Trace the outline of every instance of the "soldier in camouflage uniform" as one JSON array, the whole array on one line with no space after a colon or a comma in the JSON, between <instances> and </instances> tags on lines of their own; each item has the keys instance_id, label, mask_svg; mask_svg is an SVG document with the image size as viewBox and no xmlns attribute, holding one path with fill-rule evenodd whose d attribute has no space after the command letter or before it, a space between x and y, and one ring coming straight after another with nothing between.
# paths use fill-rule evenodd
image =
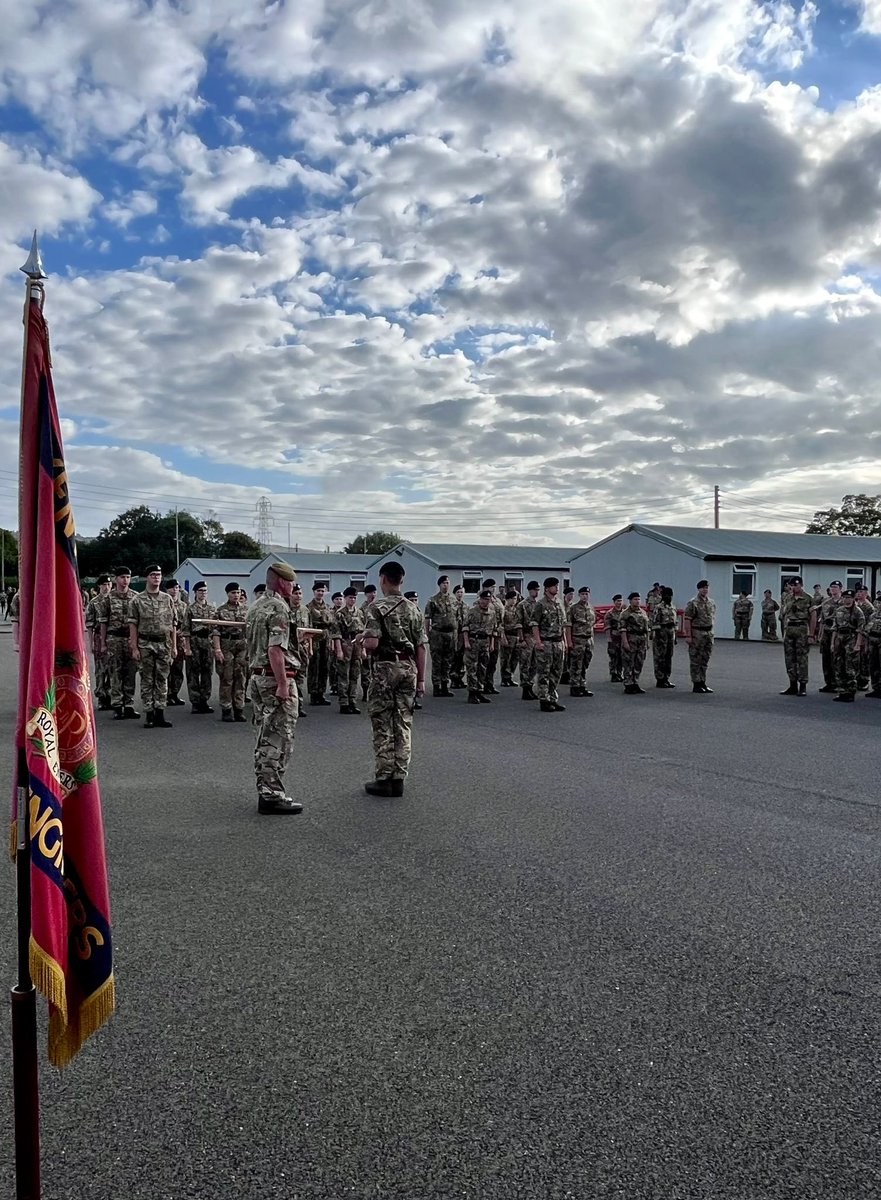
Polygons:
<instances>
[{"instance_id":1,"label":"soldier in camouflage uniform","mask_svg":"<svg viewBox=\"0 0 881 1200\"><path fill-rule=\"evenodd\" d=\"M639 683L645 660L650 632L649 618L640 605L641 598L639 592L631 592L628 597L628 606L621 615L619 626L621 632L624 673L624 694L645 694Z\"/></svg>"},{"instance_id":2,"label":"soldier in camouflage uniform","mask_svg":"<svg viewBox=\"0 0 881 1200\"><path fill-rule=\"evenodd\" d=\"M363 634L366 624L365 616L357 606L357 589L351 586L343 591L343 606L336 611L334 625L330 631L337 675L337 694L339 701L339 710L342 715L358 715L361 711L356 705L357 690L360 676Z\"/></svg>"},{"instance_id":3,"label":"soldier in camouflage uniform","mask_svg":"<svg viewBox=\"0 0 881 1200\"><path fill-rule=\"evenodd\" d=\"M417 607L400 594L405 572L400 562L393 560L382 565L379 572L382 595L368 610L363 647L374 659L368 702L372 727L376 769L375 779L364 785L368 794L382 796L401 796L411 757L412 714L417 697L423 695L427 639L422 614Z\"/></svg>"},{"instance_id":4,"label":"soldier in camouflage uniform","mask_svg":"<svg viewBox=\"0 0 881 1200\"><path fill-rule=\"evenodd\" d=\"M222 626L210 626L214 658L219 681L219 691L223 722L245 722L244 707L246 696L248 672L248 646L244 624L247 608L243 602L238 584L231 582L225 586L226 603L217 609L216 619L225 622L242 622L242 627Z\"/></svg>"},{"instance_id":5,"label":"soldier in camouflage uniform","mask_svg":"<svg viewBox=\"0 0 881 1200\"><path fill-rule=\"evenodd\" d=\"M593 655L593 636L596 619L595 611L590 602L590 587L582 586L578 591L578 599L568 610L571 643L570 658L570 697L590 697L594 694L586 688L586 677Z\"/></svg>"},{"instance_id":6,"label":"soldier in camouflage uniform","mask_svg":"<svg viewBox=\"0 0 881 1200\"><path fill-rule=\"evenodd\" d=\"M114 720L137 719L140 714L132 707L137 673L137 665L130 652L129 621L135 596L130 587L131 573L129 567L116 567L114 586L101 601L97 610L101 651L106 657L109 665L111 685L111 706L115 712Z\"/></svg>"},{"instance_id":7,"label":"soldier in camouflage uniform","mask_svg":"<svg viewBox=\"0 0 881 1200\"><path fill-rule=\"evenodd\" d=\"M556 577L549 577L544 580L542 597L536 602L530 620L530 626L535 646L540 712L565 712L565 706L560 705L557 687L562 671L564 652L569 646L569 629L567 613L558 597L559 581Z\"/></svg>"},{"instance_id":8,"label":"soldier in camouflage uniform","mask_svg":"<svg viewBox=\"0 0 881 1200\"><path fill-rule=\"evenodd\" d=\"M608 636L608 644L607 648L610 674L610 682L623 682L623 656L620 623L624 607L623 596L616 593L613 597L613 607L606 612L605 625Z\"/></svg>"},{"instance_id":9,"label":"soldier in camouflage uniform","mask_svg":"<svg viewBox=\"0 0 881 1200\"><path fill-rule=\"evenodd\" d=\"M192 712L199 715L210 714L215 711L209 704L213 686L212 666L214 657L213 653L212 626L209 622L216 619L216 607L207 602L207 585L202 580L194 585L194 600L188 607L182 632L191 651L186 661L187 683Z\"/></svg>"},{"instance_id":10,"label":"soldier in camouflage uniform","mask_svg":"<svg viewBox=\"0 0 881 1200\"><path fill-rule=\"evenodd\" d=\"M424 615L429 641L431 660L432 692L435 697L452 698L453 694L450 685L458 632L457 603L450 590L450 581L448 575L441 575L437 581L438 591L426 604Z\"/></svg>"},{"instance_id":11,"label":"soldier in camouflage uniform","mask_svg":"<svg viewBox=\"0 0 881 1200\"><path fill-rule=\"evenodd\" d=\"M870 673L868 648L868 639L863 637L858 674L858 690L867 692L870 682ZM856 606L862 611L867 627L874 615L874 606L868 595L868 588L864 583L854 589Z\"/></svg>"},{"instance_id":12,"label":"soldier in camouflage uniform","mask_svg":"<svg viewBox=\"0 0 881 1200\"><path fill-rule=\"evenodd\" d=\"M308 669L308 689L312 706L327 706L331 705L324 695L327 687L330 658L329 631L334 621L333 609L326 604L325 599L327 589L323 583L316 582L313 586L313 599L307 606L310 626L323 631L324 636L315 639Z\"/></svg>"},{"instance_id":13,"label":"soldier in camouflage uniform","mask_svg":"<svg viewBox=\"0 0 881 1200\"><path fill-rule=\"evenodd\" d=\"M802 577L794 577L790 582L790 589L785 606L784 639L784 657L786 670L789 678L789 686L781 695L805 696L807 687L809 666L809 643L815 636L818 611L804 590Z\"/></svg>"},{"instance_id":14,"label":"soldier in camouflage uniform","mask_svg":"<svg viewBox=\"0 0 881 1200\"><path fill-rule=\"evenodd\" d=\"M167 694L167 706L183 706L184 702L180 697L180 691L183 684L185 661L189 654L189 638L184 634L187 624L188 601L183 597L179 582L175 579L168 579L165 584L165 589L174 602L178 629L177 652L169 672Z\"/></svg>"},{"instance_id":15,"label":"soldier in camouflage uniform","mask_svg":"<svg viewBox=\"0 0 881 1200\"><path fill-rule=\"evenodd\" d=\"M499 656L500 639L498 635L494 640L486 660L483 676L481 694L486 695L500 694L495 685L495 677ZM504 603L495 593L496 581L491 578L484 582L483 589L491 592L492 604L497 616L498 625L501 626L504 612Z\"/></svg>"},{"instance_id":16,"label":"soldier in camouflage uniform","mask_svg":"<svg viewBox=\"0 0 881 1200\"><path fill-rule=\"evenodd\" d=\"M709 583L706 579L697 582L697 595L687 603L684 613L684 630L689 649L690 674L694 693L703 694L712 694L712 690L706 685L706 674L714 643L714 625L716 609L715 603L708 595Z\"/></svg>"},{"instance_id":17,"label":"soldier in camouflage uniform","mask_svg":"<svg viewBox=\"0 0 881 1200\"><path fill-rule=\"evenodd\" d=\"M304 605L301 584L293 581L291 594L288 600L291 616L291 638L300 664L295 679L298 696L298 721L308 718L306 710L306 689L307 667L312 650L312 637L301 632L309 626L308 607Z\"/></svg>"},{"instance_id":18,"label":"soldier in camouflage uniform","mask_svg":"<svg viewBox=\"0 0 881 1200\"><path fill-rule=\"evenodd\" d=\"M135 596L129 617L130 653L140 667L140 687L141 701L145 711L145 728L170 728L171 724L164 716L167 694L168 673L176 653L177 610L172 598L160 589L162 578L162 567L151 564L145 572L146 589Z\"/></svg>"},{"instance_id":19,"label":"soldier in camouflage uniform","mask_svg":"<svg viewBox=\"0 0 881 1200\"><path fill-rule=\"evenodd\" d=\"M463 630L468 690L468 702L472 704L490 703L489 699L483 692L487 674L487 663L492 647L500 631L499 618L492 591L484 588L479 594L477 603L467 610Z\"/></svg>"},{"instance_id":20,"label":"soldier in camouflage uniform","mask_svg":"<svg viewBox=\"0 0 881 1200\"><path fill-rule=\"evenodd\" d=\"M761 603L761 636L764 641L778 641L777 622L777 616L780 606L774 598L770 589L765 589L763 599Z\"/></svg>"},{"instance_id":21,"label":"soldier in camouflage uniform","mask_svg":"<svg viewBox=\"0 0 881 1200\"><path fill-rule=\"evenodd\" d=\"M675 688L670 679L672 671L673 655L676 643L677 612L673 604L673 590L668 587L663 587L658 601L652 611L651 618L653 661L656 688L667 689Z\"/></svg>"},{"instance_id":22,"label":"soldier in camouflage uniform","mask_svg":"<svg viewBox=\"0 0 881 1200\"><path fill-rule=\"evenodd\" d=\"M881 700L881 596L877 596L873 608L873 613L867 622L865 632L868 649L868 658L871 689L866 697Z\"/></svg>"},{"instance_id":23,"label":"soldier in camouflage uniform","mask_svg":"<svg viewBox=\"0 0 881 1200\"><path fill-rule=\"evenodd\" d=\"M749 629L754 610L754 603L748 591L742 591L738 599L733 602L732 612L735 634L735 640L749 640Z\"/></svg>"},{"instance_id":24,"label":"soldier in camouflage uniform","mask_svg":"<svg viewBox=\"0 0 881 1200\"><path fill-rule=\"evenodd\" d=\"M538 581L533 580L528 583L526 596L520 601L521 619L524 635L520 661L520 679L523 700L533 701L538 698L535 690L536 660L535 647L531 632L531 618L537 602L540 589Z\"/></svg>"},{"instance_id":25,"label":"soldier in camouflage uniform","mask_svg":"<svg viewBox=\"0 0 881 1200\"><path fill-rule=\"evenodd\" d=\"M369 655L362 654L361 659L360 673L362 697L362 701L367 701L370 673L372 666L372 661ZM364 589L364 599L358 608L364 617L366 626L366 617L368 609L375 599L377 590L375 584L367 584Z\"/></svg>"},{"instance_id":26,"label":"soldier in camouflage uniform","mask_svg":"<svg viewBox=\"0 0 881 1200\"><path fill-rule=\"evenodd\" d=\"M865 638L864 633L866 623L864 613L856 604L853 591L848 589L841 592L839 602L834 611L833 649L838 693L834 700L842 702L854 702L860 661L860 656Z\"/></svg>"},{"instance_id":27,"label":"soldier in camouflage uniform","mask_svg":"<svg viewBox=\"0 0 881 1200\"><path fill-rule=\"evenodd\" d=\"M247 610L246 631L250 679L249 687L255 736L254 763L258 797L258 813L265 815L289 815L302 812L303 804L285 794L284 775L292 752L298 713L298 695L295 680L300 668L292 626L290 602L296 578L293 568L280 560L267 570L265 593Z\"/></svg>"},{"instance_id":28,"label":"soldier in camouflage uniform","mask_svg":"<svg viewBox=\"0 0 881 1200\"><path fill-rule=\"evenodd\" d=\"M560 684L571 684L571 649L568 644L564 651L563 667L560 678ZM569 585L564 588L563 595L563 605L567 618L567 624L569 621L571 608L575 602L575 590L573 586Z\"/></svg>"},{"instance_id":29,"label":"soldier in camouflage uniform","mask_svg":"<svg viewBox=\"0 0 881 1200\"><path fill-rule=\"evenodd\" d=\"M662 586L657 580L647 594L645 605L650 627L652 627L652 616L656 607L661 602L662 590Z\"/></svg>"},{"instance_id":30,"label":"soldier in camouflage uniform","mask_svg":"<svg viewBox=\"0 0 881 1200\"><path fill-rule=\"evenodd\" d=\"M828 596L821 598L820 605L820 645L824 684L818 691L832 694L837 691L837 677L833 647L834 635L834 619L835 611L840 604L843 584L838 580L833 580L828 587Z\"/></svg>"},{"instance_id":31,"label":"soldier in camouflage uniform","mask_svg":"<svg viewBox=\"0 0 881 1200\"><path fill-rule=\"evenodd\" d=\"M513 676L519 665L524 637L522 612L519 592L512 588L507 591L503 610L501 634L502 644L500 653L501 667L501 687L515 687Z\"/></svg>"},{"instance_id":32,"label":"soldier in camouflage uniform","mask_svg":"<svg viewBox=\"0 0 881 1200\"><path fill-rule=\"evenodd\" d=\"M103 574L97 578L98 595L90 600L85 611L85 626L91 645L95 667L95 688L99 712L111 709L111 675L108 655L105 649L102 653L99 620L99 608L105 597L109 594L111 583L109 575Z\"/></svg>"}]
</instances>

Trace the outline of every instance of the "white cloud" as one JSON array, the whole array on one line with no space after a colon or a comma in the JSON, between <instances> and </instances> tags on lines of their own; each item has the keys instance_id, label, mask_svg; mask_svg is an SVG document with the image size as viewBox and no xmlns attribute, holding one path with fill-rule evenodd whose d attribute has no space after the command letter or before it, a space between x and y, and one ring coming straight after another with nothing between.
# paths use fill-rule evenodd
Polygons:
<instances>
[{"instance_id":1,"label":"white cloud","mask_svg":"<svg viewBox=\"0 0 881 1200\"><path fill-rule=\"evenodd\" d=\"M37 226L43 233L57 233L65 223L80 224L86 220L100 199L100 194L78 174L49 158L41 158L37 153L21 150L0 139L0 236L20 240Z\"/></svg>"}]
</instances>

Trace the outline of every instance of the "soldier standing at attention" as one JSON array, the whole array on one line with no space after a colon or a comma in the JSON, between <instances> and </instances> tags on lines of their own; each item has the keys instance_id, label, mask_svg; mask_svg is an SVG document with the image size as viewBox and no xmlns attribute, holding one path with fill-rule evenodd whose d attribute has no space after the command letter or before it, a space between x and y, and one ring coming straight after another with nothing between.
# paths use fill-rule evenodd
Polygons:
<instances>
[{"instance_id":1,"label":"soldier standing at attention","mask_svg":"<svg viewBox=\"0 0 881 1200\"><path fill-rule=\"evenodd\" d=\"M571 680L571 662L570 664L571 651L568 645L564 652L563 669L561 673L560 680L560 684L570 684ZM566 612L568 621L571 609L575 601L575 590L573 586L569 585L564 588L563 595L563 599L564 611Z\"/></svg>"},{"instance_id":2,"label":"soldier standing at attention","mask_svg":"<svg viewBox=\"0 0 881 1200\"><path fill-rule=\"evenodd\" d=\"M859 585L854 589L856 606L862 611L867 627L874 615L874 606L869 597L869 589L864 583ZM870 682L870 674L868 648L868 639L863 636L858 675L858 690L867 692Z\"/></svg>"},{"instance_id":3,"label":"soldier standing at attention","mask_svg":"<svg viewBox=\"0 0 881 1200\"><path fill-rule=\"evenodd\" d=\"M437 579L438 592L428 600L425 609L425 623L429 641L431 660L432 692L435 697L452 698L453 694L450 685L458 631L457 606L455 597L451 594L449 576L443 575Z\"/></svg>"},{"instance_id":4,"label":"soldier standing at attention","mask_svg":"<svg viewBox=\"0 0 881 1200\"><path fill-rule=\"evenodd\" d=\"M456 621L456 631L455 650L451 667L450 686L451 691L465 687L464 642L462 632L467 611L463 584L458 584L453 589L453 593Z\"/></svg>"},{"instance_id":5,"label":"soldier standing at attention","mask_svg":"<svg viewBox=\"0 0 881 1200\"><path fill-rule=\"evenodd\" d=\"M372 725L375 762L375 779L364 786L368 794L380 796L401 796L411 760L411 736L413 709L417 698L424 694L426 635L421 611L401 595L401 584L405 575L404 567L396 560L382 564L379 573L382 597L374 602L368 611L364 642L365 650L374 658L369 694L369 711Z\"/></svg>"},{"instance_id":6,"label":"soldier standing at attention","mask_svg":"<svg viewBox=\"0 0 881 1200\"><path fill-rule=\"evenodd\" d=\"M492 591L484 588L479 594L477 603L467 610L463 627L464 650L468 689L468 704L491 703L482 691L487 675L487 663L493 644L499 632L499 619Z\"/></svg>"},{"instance_id":7,"label":"soldier standing at attention","mask_svg":"<svg viewBox=\"0 0 881 1200\"><path fill-rule=\"evenodd\" d=\"M362 700L366 702L368 694L369 681L371 668L371 657L362 653L361 658L360 675ZM358 607L365 619L365 626L367 612L370 606L374 602L377 590L375 584L367 583L364 589L364 602Z\"/></svg>"},{"instance_id":8,"label":"soldier standing at attention","mask_svg":"<svg viewBox=\"0 0 881 1200\"><path fill-rule=\"evenodd\" d=\"M198 715L214 713L214 709L209 704L213 687L212 666L213 653L212 626L206 622L216 619L216 608L207 601L207 584L202 580L194 585L194 601L188 606L183 634L190 647L190 656L186 660L187 683L192 712Z\"/></svg>"},{"instance_id":9,"label":"soldier standing at attention","mask_svg":"<svg viewBox=\"0 0 881 1200\"><path fill-rule=\"evenodd\" d=\"M140 715L133 706L137 667L130 650L129 623L135 596L130 587L131 574L130 567L116 567L114 586L103 599L98 608L99 633L102 652L107 657L111 679L111 706L115 711L114 720L137 719Z\"/></svg>"},{"instance_id":10,"label":"soldier standing at attention","mask_svg":"<svg viewBox=\"0 0 881 1200\"><path fill-rule=\"evenodd\" d=\"M557 688L562 672L564 652L569 644L568 633L569 629L566 611L558 599L559 581L556 577L549 577L544 580L542 597L535 604L530 621L530 625L535 646L540 712L565 712L565 706L560 705Z\"/></svg>"},{"instance_id":11,"label":"soldier standing at attention","mask_svg":"<svg viewBox=\"0 0 881 1200\"><path fill-rule=\"evenodd\" d=\"M298 694L295 681L300 667L292 626L289 602L296 579L293 569L286 562L280 561L268 568L265 593L247 610L246 633L250 676L249 687L255 733L254 765L258 796L258 813L265 815L290 815L302 812L303 804L286 795L283 777L292 752L298 713Z\"/></svg>"},{"instance_id":12,"label":"soldier standing at attention","mask_svg":"<svg viewBox=\"0 0 881 1200\"><path fill-rule=\"evenodd\" d=\"M833 649L838 691L835 700L841 702L854 702L857 687L860 656L864 640L865 617L861 609L856 606L853 591L848 589L841 592L839 602L834 611Z\"/></svg>"},{"instance_id":13,"label":"soldier standing at attention","mask_svg":"<svg viewBox=\"0 0 881 1200\"><path fill-rule=\"evenodd\" d=\"M761 603L761 636L764 641L779 641L777 630L777 616L780 606L774 598L770 589L765 589L763 599Z\"/></svg>"},{"instance_id":14,"label":"soldier standing at attention","mask_svg":"<svg viewBox=\"0 0 881 1200\"><path fill-rule=\"evenodd\" d=\"M520 601L521 619L524 636L520 661L520 679L523 700L532 701L538 699L535 691L536 657L534 642L531 633L531 620L538 598L540 587L538 581L534 580L527 584L527 595Z\"/></svg>"},{"instance_id":15,"label":"soldier standing at attention","mask_svg":"<svg viewBox=\"0 0 881 1200\"><path fill-rule=\"evenodd\" d=\"M361 711L356 705L356 693L360 678L361 656L361 645L366 624L364 615L357 606L357 589L349 585L342 594L344 604L336 612L334 625L331 631L337 675L337 691L340 715L358 715Z\"/></svg>"},{"instance_id":16,"label":"soldier standing at attention","mask_svg":"<svg viewBox=\"0 0 881 1200\"><path fill-rule=\"evenodd\" d=\"M594 694L586 688L586 675L593 656L593 635L596 619L595 611L590 603L590 587L582 586L578 591L578 600L569 608L569 617L571 644L570 657L570 697L590 697Z\"/></svg>"},{"instance_id":17,"label":"soldier standing at attention","mask_svg":"<svg viewBox=\"0 0 881 1200\"><path fill-rule=\"evenodd\" d=\"M334 592L331 599L331 611L333 618L333 622L328 628L327 634L328 642L328 692L334 696L338 694L337 681L337 665L334 650L332 633L336 622L336 617L343 604L343 592Z\"/></svg>"},{"instance_id":18,"label":"soldier standing at attention","mask_svg":"<svg viewBox=\"0 0 881 1200\"><path fill-rule=\"evenodd\" d=\"M513 675L519 664L523 639L523 621L518 590L512 588L506 592L503 612L501 633L502 645L500 653L501 667L501 687L515 687Z\"/></svg>"},{"instance_id":19,"label":"soldier standing at attention","mask_svg":"<svg viewBox=\"0 0 881 1200\"><path fill-rule=\"evenodd\" d=\"M606 612L605 625L608 635L608 652L610 675L610 682L623 682L623 659L620 623L624 607L623 598L620 593L613 596L613 607Z\"/></svg>"},{"instance_id":20,"label":"soldier standing at attention","mask_svg":"<svg viewBox=\"0 0 881 1200\"><path fill-rule=\"evenodd\" d=\"M619 626L621 633L624 670L624 694L645 694L639 683L646 656L650 628L648 616L642 609L640 603L641 598L639 592L631 592L628 597L628 606L622 613Z\"/></svg>"},{"instance_id":21,"label":"soldier standing at attention","mask_svg":"<svg viewBox=\"0 0 881 1200\"><path fill-rule=\"evenodd\" d=\"M217 609L216 619L225 622L242 622L241 627L223 626L210 626L215 663L220 682L219 687L222 721L229 723L246 721L244 713L248 666L248 647L244 624L247 607L242 603L239 585L231 581L225 586L226 603Z\"/></svg>"},{"instance_id":22,"label":"soldier standing at attention","mask_svg":"<svg viewBox=\"0 0 881 1200\"><path fill-rule=\"evenodd\" d=\"M749 640L749 629L754 609L754 604L748 590L742 590L740 596L733 602L732 611L735 633L735 640Z\"/></svg>"},{"instance_id":23,"label":"soldier standing at attention","mask_svg":"<svg viewBox=\"0 0 881 1200\"><path fill-rule=\"evenodd\" d=\"M820 640L821 656L824 684L818 691L824 693L837 693L837 677L833 647L834 633L834 619L835 611L841 602L843 584L838 580L833 580L827 589L828 595L822 599L819 606L821 626Z\"/></svg>"},{"instance_id":24,"label":"soldier standing at attention","mask_svg":"<svg viewBox=\"0 0 881 1200\"><path fill-rule=\"evenodd\" d=\"M145 570L146 587L144 592L136 594L129 619L131 657L140 665L140 691L142 704L145 710L145 728L169 728L172 724L165 719L164 713L167 697L167 683L169 670L177 651L176 641L177 611L172 598L160 589L162 578L162 567L153 564Z\"/></svg>"},{"instance_id":25,"label":"soldier standing at attention","mask_svg":"<svg viewBox=\"0 0 881 1200\"><path fill-rule=\"evenodd\" d=\"M180 691L183 683L185 659L189 656L189 639L184 632L187 625L187 615L188 605L186 600L182 598L179 582L173 578L166 581L165 590L171 598L175 607L178 631L177 642L177 652L171 666L168 677L167 698L167 706L184 706L184 701L180 699Z\"/></svg>"},{"instance_id":26,"label":"soldier standing at attention","mask_svg":"<svg viewBox=\"0 0 881 1200\"><path fill-rule=\"evenodd\" d=\"M325 635L315 641L309 663L308 672L308 689L312 706L331 706L325 696L327 686L329 667L329 632L334 620L333 610L326 605L325 598L327 590L325 583L316 581L313 585L313 599L307 606L308 618L311 627L322 630Z\"/></svg>"},{"instance_id":27,"label":"soldier standing at attention","mask_svg":"<svg viewBox=\"0 0 881 1200\"><path fill-rule=\"evenodd\" d=\"M869 671L871 688L866 697L881 700L881 594L877 594L875 600L872 617L867 621L865 632L868 648Z\"/></svg>"},{"instance_id":28,"label":"soldier standing at attention","mask_svg":"<svg viewBox=\"0 0 881 1200\"><path fill-rule=\"evenodd\" d=\"M305 709L306 703L306 682L307 666L312 650L312 637L300 632L309 626L308 608L302 603L302 589L299 582L293 582L291 594L288 600L291 616L291 640L300 663L295 680L298 697L298 720L306 719L308 715ZM265 594L265 585L260 585L262 589L260 595Z\"/></svg>"},{"instance_id":29,"label":"soldier standing at attention","mask_svg":"<svg viewBox=\"0 0 881 1200\"><path fill-rule=\"evenodd\" d=\"M651 615L653 660L656 688L667 689L675 688L670 679L676 639L677 614L673 604L673 590L668 587L662 587L659 601L655 605Z\"/></svg>"},{"instance_id":30,"label":"soldier standing at attention","mask_svg":"<svg viewBox=\"0 0 881 1200\"><path fill-rule=\"evenodd\" d=\"M703 694L712 694L712 690L706 685L706 671L712 653L714 638L715 602L708 596L709 583L706 579L697 582L697 595L686 604L684 615L684 634L689 647L690 673L694 693Z\"/></svg>"},{"instance_id":31,"label":"soldier standing at attention","mask_svg":"<svg viewBox=\"0 0 881 1200\"><path fill-rule=\"evenodd\" d=\"M110 591L111 583L109 575L103 574L97 577L98 595L90 600L85 612L85 627L90 640L95 666L95 688L99 711L108 711L111 707L111 679L108 656L105 649L102 654L98 612L101 603Z\"/></svg>"},{"instance_id":32,"label":"soldier standing at attention","mask_svg":"<svg viewBox=\"0 0 881 1200\"><path fill-rule=\"evenodd\" d=\"M818 610L804 590L802 577L794 577L790 582L790 591L785 610L786 617L783 641L785 666L789 679L789 686L781 695L805 696L808 679L809 663L809 643L815 636Z\"/></svg>"},{"instance_id":33,"label":"soldier standing at attention","mask_svg":"<svg viewBox=\"0 0 881 1200\"><path fill-rule=\"evenodd\" d=\"M487 658L484 676L482 683L481 694L486 695L500 694L495 685L495 676L498 663L500 640L498 636L494 639ZM496 613L498 626L502 624L504 612L504 602L495 595L496 581L491 578L484 581L483 590L491 591L492 605Z\"/></svg>"},{"instance_id":34,"label":"soldier standing at attention","mask_svg":"<svg viewBox=\"0 0 881 1200\"><path fill-rule=\"evenodd\" d=\"M652 586L646 597L646 608L650 626L651 626L651 619L655 608L661 600L661 596L662 588L660 583L656 581Z\"/></svg>"}]
</instances>

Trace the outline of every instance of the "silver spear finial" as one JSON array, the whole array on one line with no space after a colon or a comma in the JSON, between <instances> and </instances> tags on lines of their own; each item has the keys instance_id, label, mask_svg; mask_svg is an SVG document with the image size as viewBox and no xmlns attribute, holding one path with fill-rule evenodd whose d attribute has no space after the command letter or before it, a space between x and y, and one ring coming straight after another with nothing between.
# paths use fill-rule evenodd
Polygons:
<instances>
[{"instance_id":1,"label":"silver spear finial","mask_svg":"<svg viewBox=\"0 0 881 1200\"><path fill-rule=\"evenodd\" d=\"M43 265L38 243L36 230L35 229L30 252L27 260L20 270L32 280L36 281L48 278L43 269Z\"/></svg>"}]
</instances>

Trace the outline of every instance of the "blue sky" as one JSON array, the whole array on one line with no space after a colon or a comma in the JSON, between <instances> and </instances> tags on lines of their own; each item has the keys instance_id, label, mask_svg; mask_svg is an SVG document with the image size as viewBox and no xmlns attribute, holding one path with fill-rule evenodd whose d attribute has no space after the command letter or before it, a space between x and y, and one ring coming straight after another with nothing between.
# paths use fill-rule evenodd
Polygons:
<instances>
[{"instance_id":1,"label":"blue sky","mask_svg":"<svg viewBox=\"0 0 881 1200\"><path fill-rule=\"evenodd\" d=\"M392 527L415 539L588 543L632 519L701 524L711 516L713 484L721 485L726 525L796 528L847 491L881 491L878 408L881 23L879 0L834 3L664 0L548 0L540 14L524 0L387 0L266 6L256 0L192 0L178 7L128 0L38 2L26 9L0 0L5 38L0 54L0 435L4 462L15 463L21 287L17 271L36 225L50 277L47 303L78 528L91 534L133 502L216 513L227 527L253 530L256 500L270 495L282 540L337 548L365 527ZM0 523L16 526L13 466L0 473Z\"/></svg>"}]
</instances>

